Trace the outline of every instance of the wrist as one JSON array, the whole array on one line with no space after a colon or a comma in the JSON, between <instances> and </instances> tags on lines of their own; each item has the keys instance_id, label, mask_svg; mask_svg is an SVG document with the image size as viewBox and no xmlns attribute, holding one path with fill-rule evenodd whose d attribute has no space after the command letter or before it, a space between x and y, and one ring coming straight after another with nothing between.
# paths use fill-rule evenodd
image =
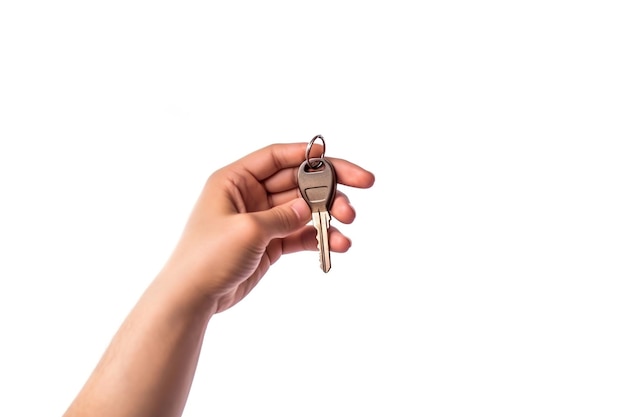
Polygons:
<instances>
[{"instance_id":1,"label":"wrist","mask_svg":"<svg viewBox=\"0 0 626 417\"><path fill-rule=\"evenodd\" d=\"M213 315L217 311L216 302L206 297L199 288L191 284L180 276L166 271L161 271L154 280L148 289L154 302L167 306L169 310L186 317L203 320L208 322Z\"/></svg>"}]
</instances>

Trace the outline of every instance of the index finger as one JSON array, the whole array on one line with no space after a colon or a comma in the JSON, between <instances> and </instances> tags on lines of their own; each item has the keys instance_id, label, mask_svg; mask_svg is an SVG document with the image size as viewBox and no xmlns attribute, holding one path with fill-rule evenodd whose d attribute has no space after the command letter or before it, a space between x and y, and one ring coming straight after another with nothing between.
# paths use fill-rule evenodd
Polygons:
<instances>
[{"instance_id":1,"label":"index finger","mask_svg":"<svg viewBox=\"0 0 626 417\"><path fill-rule=\"evenodd\" d=\"M304 161L307 143L283 143L281 144L272 144L251 153L235 162L234 165L247 171L255 177L260 182L265 180L283 169L297 167ZM314 144L311 149L311 156L314 157L321 155L322 147L318 144Z\"/></svg>"}]
</instances>

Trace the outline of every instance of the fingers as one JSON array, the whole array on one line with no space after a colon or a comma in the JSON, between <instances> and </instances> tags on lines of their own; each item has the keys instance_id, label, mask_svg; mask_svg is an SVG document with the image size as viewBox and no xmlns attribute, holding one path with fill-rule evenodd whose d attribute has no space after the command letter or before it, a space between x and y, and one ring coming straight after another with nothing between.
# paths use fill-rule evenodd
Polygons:
<instances>
[{"instance_id":1,"label":"fingers","mask_svg":"<svg viewBox=\"0 0 626 417\"><path fill-rule=\"evenodd\" d=\"M330 211L332 217L345 224L349 224L353 222L356 218L356 214L355 210L350 203L349 200L345 194L337 190L333 204Z\"/></svg>"},{"instance_id":2,"label":"fingers","mask_svg":"<svg viewBox=\"0 0 626 417\"><path fill-rule=\"evenodd\" d=\"M297 168L304 161L307 143L289 143L287 144L273 144L260 149L248 155L233 163L233 166L247 171L251 174L260 182L265 180L284 169L289 168ZM321 154L322 149L321 145L314 145L311 149L311 157L317 156Z\"/></svg>"},{"instance_id":3,"label":"fingers","mask_svg":"<svg viewBox=\"0 0 626 417\"><path fill-rule=\"evenodd\" d=\"M269 193L278 193L289 190L293 190L297 189L297 180L299 165L296 167L288 169L283 169L277 172L273 175L268 178L264 181L264 185L266 189ZM303 163L301 159L300 164Z\"/></svg>"},{"instance_id":4,"label":"fingers","mask_svg":"<svg viewBox=\"0 0 626 417\"><path fill-rule=\"evenodd\" d=\"M336 173L338 183L348 186L362 189L369 188L374 185L375 179L374 174L355 164L346 160L337 158L327 158L332 163Z\"/></svg>"},{"instance_id":5,"label":"fingers","mask_svg":"<svg viewBox=\"0 0 626 417\"><path fill-rule=\"evenodd\" d=\"M269 155L284 155L280 161L271 159L272 163L271 169L253 169L251 165L243 159L240 161L248 164L248 168L258 180L261 172L269 175L263 178L264 186L269 193L278 193L297 188L297 182L298 168L304 160L304 151L300 149L302 146L296 146L295 155L291 145L287 148L281 148L281 145L271 145L278 147L275 153ZM338 183L348 186L358 188L369 188L374 184L375 178L373 174L358 165L343 159L335 158L328 158L335 169ZM259 154L253 153L248 157L259 156L267 158L267 152L262 149ZM252 165L256 165L255 160Z\"/></svg>"},{"instance_id":6,"label":"fingers","mask_svg":"<svg viewBox=\"0 0 626 417\"><path fill-rule=\"evenodd\" d=\"M271 207L279 206L298 197L297 181L298 169L304 160L307 143L289 143L287 144L274 144L258 150L244 157L232 164L231 168L244 171L253 176L265 188ZM374 184L375 180L373 173L347 160L338 158L328 158L335 169L338 183L344 185L357 188L369 188ZM333 204L330 211L332 216L341 222L347 224L354 221L356 213L345 194L338 190ZM322 149L321 145L313 145L311 152L311 157L319 156Z\"/></svg>"}]
</instances>

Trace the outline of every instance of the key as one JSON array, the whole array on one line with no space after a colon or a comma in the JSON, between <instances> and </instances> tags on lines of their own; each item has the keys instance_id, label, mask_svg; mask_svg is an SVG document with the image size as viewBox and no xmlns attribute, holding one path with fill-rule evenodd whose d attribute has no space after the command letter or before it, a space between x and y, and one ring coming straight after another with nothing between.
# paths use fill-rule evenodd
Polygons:
<instances>
[{"instance_id":1,"label":"key","mask_svg":"<svg viewBox=\"0 0 626 417\"><path fill-rule=\"evenodd\" d=\"M312 223L316 230L320 262L321 269L326 273L330 270L331 266L328 233L331 217L329 211L335 197L337 182L334 168L328 159L323 158L308 158L300 165L298 173L298 185L301 195L307 202L312 212Z\"/></svg>"}]
</instances>

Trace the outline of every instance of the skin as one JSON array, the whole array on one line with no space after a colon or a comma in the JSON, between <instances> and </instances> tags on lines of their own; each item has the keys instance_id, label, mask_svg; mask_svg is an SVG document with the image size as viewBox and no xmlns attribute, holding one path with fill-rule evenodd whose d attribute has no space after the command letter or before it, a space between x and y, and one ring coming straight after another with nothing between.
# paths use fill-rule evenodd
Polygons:
<instances>
[{"instance_id":1,"label":"skin","mask_svg":"<svg viewBox=\"0 0 626 417\"><path fill-rule=\"evenodd\" d=\"M317 250L315 231L310 225L311 213L305 201L299 197L297 186L297 172L305 153L307 143L270 144L214 172L208 179L190 216L176 247L160 272L150 284L120 327L93 372L63 417L143 417L180 416L183 411L192 383L207 326L212 316L237 304L253 289L269 269L283 254ZM338 183L355 188L370 188L376 179L372 173L346 160L328 157L335 167ZM356 214L346 195L338 190L330 211L333 218L344 224L352 223ZM330 251L345 252L352 246L350 240L337 229L331 228L329 238ZM321 146L315 145L311 152L311 158L320 154Z\"/></svg>"}]
</instances>

